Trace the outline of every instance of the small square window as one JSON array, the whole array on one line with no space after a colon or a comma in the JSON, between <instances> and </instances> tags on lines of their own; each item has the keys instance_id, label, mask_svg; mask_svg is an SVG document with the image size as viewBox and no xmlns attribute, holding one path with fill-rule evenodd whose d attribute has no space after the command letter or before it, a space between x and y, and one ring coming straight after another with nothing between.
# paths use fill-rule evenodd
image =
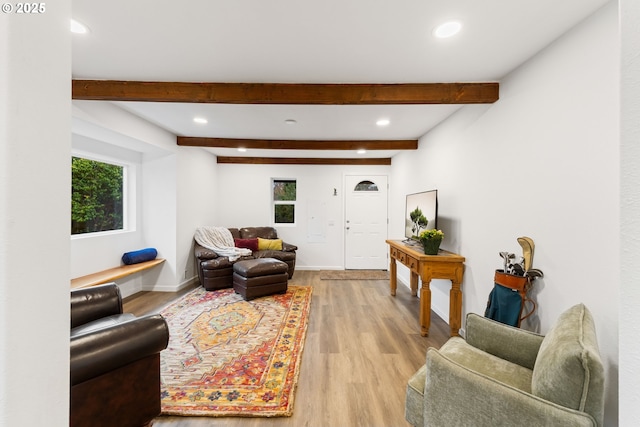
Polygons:
<instances>
[{"instance_id":1,"label":"small square window","mask_svg":"<svg viewBox=\"0 0 640 427\"><path fill-rule=\"evenodd\" d=\"M278 204L274 206L274 223L292 224L295 223L295 205L285 204Z\"/></svg>"},{"instance_id":2,"label":"small square window","mask_svg":"<svg viewBox=\"0 0 640 427\"><path fill-rule=\"evenodd\" d=\"M272 179L272 186L273 220L274 224L295 224L295 207L297 196L297 184L296 180L286 179Z\"/></svg>"},{"instance_id":3,"label":"small square window","mask_svg":"<svg viewBox=\"0 0 640 427\"><path fill-rule=\"evenodd\" d=\"M296 180L277 180L273 179L273 201L296 201Z\"/></svg>"}]
</instances>

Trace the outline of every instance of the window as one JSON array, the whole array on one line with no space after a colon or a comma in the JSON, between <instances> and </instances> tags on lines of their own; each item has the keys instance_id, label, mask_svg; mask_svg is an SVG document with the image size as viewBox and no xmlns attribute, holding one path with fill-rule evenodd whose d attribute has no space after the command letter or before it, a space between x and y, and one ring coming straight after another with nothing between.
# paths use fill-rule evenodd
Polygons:
<instances>
[{"instance_id":1,"label":"window","mask_svg":"<svg viewBox=\"0 0 640 427\"><path fill-rule=\"evenodd\" d=\"M71 218L71 235L117 230L123 230L125 225L124 216L124 184L126 172L125 166L79 157L72 157L72 195Z\"/></svg>"},{"instance_id":2,"label":"window","mask_svg":"<svg viewBox=\"0 0 640 427\"><path fill-rule=\"evenodd\" d=\"M295 205L297 194L296 180L284 179L272 179L272 189L273 211L274 224L295 224Z\"/></svg>"},{"instance_id":3,"label":"window","mask_svg":"<svg viewBox=\"0 0 640 427\"><path fill-rule=\"evenodd\" d=\"M374 183L371 181L366 180L368 181L362 181L357 184L353 190L357 192L362 191L378 191L378 186Z\"/></svg>"}]
</instances>

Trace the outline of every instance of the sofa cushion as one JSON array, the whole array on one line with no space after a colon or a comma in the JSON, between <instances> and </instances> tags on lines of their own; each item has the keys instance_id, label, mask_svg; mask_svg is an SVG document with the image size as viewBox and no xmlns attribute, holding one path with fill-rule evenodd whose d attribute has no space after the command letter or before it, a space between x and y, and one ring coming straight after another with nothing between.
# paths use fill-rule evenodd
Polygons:
<instances>
[{"instance_id":1,"label":"sofa cushion","mask_svg":"<svg viewBox=\"0 0 640 427\"><path fill-rule=\"evenodd\" d=\"M531 391L532 370L526 368L519 365L500 358L476 348L467 343L465 340L459 337L452 337L439 349L440 353L468 369L487 376L508 385L528 393Z\"/></svg>"},{"instance_id":2,"label":"sofa cushion","mask_svg":"<svg viewBox=\"0 0 640 427\"><path fill-rule=\"evenodd\" d=\"M423 414L424 410L424 391L427 371L426 370L426 365L423 365L409 380L406 388L405 409L405 419L413 426L424 426L424 418Z\"/></svg>"},{"instance_id":3,"label":"sofa cushion","mask_svg":"<svg viewBox=\"0 0 640 427\"><path fill-rule=\"evenodd\" d=\"M122 313L101 318L84 324L71 329L70 332L70 336L72 337L102 329L132 320L136 318L132 313Z\"/></svg>"},{"instance_id":4,"label":"sofa cushion","mask_svg":"<svg viewBox=\"0 0 640 427\"><path fill-rule=\"evenodd\" d=\"M273 258L264 258L262 259L254 259L239 261L234 264L233 269L234 273L242 277L246 278L263 277L261 276L276 275L286 273L288 268L286 263Z\"/></svg>"},{"instance_id":5,"label":"sofa cushion","mask_svg":"<svg viewBox=\"0 0 640 427\"><path fill-rule=\"evenodd\" d=\"M278 250L278 251L282 250L283 244L282 240L280 239L267 239L259 238L257 239L258 245L258 250L262 251L265 250Z\"/></svg>"},{"instance_id":6,"label":"sofa cushion","mask_svg":"<svg viewBox=\"0 0 640 427\"><path fill-rule=\"evenodd\" d=\"M288 252L272 250L266 250L264 251L258 251L253 253L253 258L259 259L262 258L274 258L286 262L295 261L296 257L296 252Z\"/></svg>"},{"instance_id":7,"label":"sofa cushion","mask_svg":"<svg viewBox=\"0 0 640 427\"><path fill-rule=\"evenodd\" d=\"M245 239L235 238L234 241L236 247L249 249L253 252L258 251L258 240L257 238L251 239Z\"/></svg>"},{"instance_id":8,"label":"sofa cushion","mask_svg":"<svg viewBox=\"0 0 640 427\"><path fill-rule=\"evenodd\" d=\"M537 396L563 406L588 413L598 420L602 421L604 375L602 362L599 355L593 318L587 308L582 304L578 304L561 314L556 324L545 337L541 345L534 367L532 381L532 393Z\"/></svg>"},{"instance_id":9,"label":"sofa cushion","mask_svg":"<svg viewBox=\"0 0 640 427\"><path fill-rule=\"evenodd\" d=\"M276 239L278 238L276 229L272 227L244 227L239 230L239 236L237 237L244 238L258 238L256 237L267 239Z\"/></svg>"},{"instance_id":10,"label":"sofa cushion","mask_svg":"<svg viewBox=\"0 0 640 427\"><path fill-rule=\"evenodd\" d=\"M227 268L231 268L233 264L229 259L230 258L226 257L219 257L214 259L203 261L200 264L201 268L208 270L213 269Z\"/></svg>"}]
</instances>

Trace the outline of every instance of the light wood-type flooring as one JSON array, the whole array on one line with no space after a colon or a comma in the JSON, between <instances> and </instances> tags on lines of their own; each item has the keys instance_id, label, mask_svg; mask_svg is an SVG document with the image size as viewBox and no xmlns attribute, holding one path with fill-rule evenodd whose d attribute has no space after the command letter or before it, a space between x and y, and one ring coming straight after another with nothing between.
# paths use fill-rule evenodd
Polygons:
<instances>
[{"instance_id":1,"label":"light wood-type flooring","mask_svg":"<svg viewBox=\"0 0 640 427\"><path fill-rule=\"evenodd\" d=\"M398 285L397 297L390 296L388 280L320 280L318 271L296 271L290 285L312 286L313 290L309 322L292 416L275 418L209 417L158 417L153 427L241 426L252 427L291 426L378 427L409 426L404 417L404 400L407 380L424 363L427 347L440 347L448 338L449 326L433 312L429 337L420 337L418 320L419 299L411 296L408 287ZM125 310L139 315L156 312L186 291L179 293L141 292L124 300Z\"/></svg>"}]
</instances>

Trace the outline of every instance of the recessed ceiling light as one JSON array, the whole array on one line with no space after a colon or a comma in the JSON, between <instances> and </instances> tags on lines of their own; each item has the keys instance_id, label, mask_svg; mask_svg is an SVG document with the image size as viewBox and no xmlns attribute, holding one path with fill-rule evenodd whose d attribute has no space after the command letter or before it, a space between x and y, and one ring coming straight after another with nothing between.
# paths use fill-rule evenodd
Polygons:
<instances>
[{"instance_id":1,"label":"recessed ceiling light","mask_svg":"<svg viewBox=\"0 0 640 427\"><path fill-rule=\"evenodd\" d=\"M381 119L379 119L376 123L377 126L386 126L390 124L390 120L385 118Z\"/></svg>"},{"instance_id":2,"label":"recessed ceiling light","mask_svg":"<svg viewBox=\"0 0 640 427\"><path fill-rule=\"evenodd\" d=\"M72 33L79 34L85 34L89 32L89 30L87 26L71 18L70 23L70 29Z\"/></svg>"},{"instance_id":3,"label":"recessed ceiling light","mask_svg":"<svg viewBox=\"0 0 640 427\"><path fill-rule=\"evenodd\" d=\"M237 150L240 152L246 152L247 150L247 148L241 147L240 146Z\"/></svg>"},{"instance_id":4,"label":"recessed ceiling light","mask_svg":"<svg viewBox=\"0 0 640 427\"><path fill-rule=\"evenodd\" d=\"M285 120L285 122L287 125L293 125L297 124L297 121L293 119L289 119Z\"/></svg>"},{"instance_id":5,"label":"recessed ceiling light","mask_svg":"<svg viewBox=\"0 0 640 427\"><path fill-rule=\"evenodd\" d=\"M196 117L192 120L196 123L201 124L207 124L208 122L209 121L205 118L201 117Z\"/></svg>"},{"instance_id":6,"label":"recessed ceiling light","mask_svg":"<svg viewBox=\"0 0 640 427\"><path fill-rule=\"evenodd\" d=\"M447 38L457 34L461 30L462 26L461 22L455 21L450 21L442 24L436 27L433 31L433 35L438 38Z\"/></svg>"},{"instance_id":7,"label":"recessed ceiling light","mask_svg":"<svg viewBox=\"0 0 640 427\"><path fill-rule=\"evenodd\" d=\"M364 149L358 149L357 152L357 154L366 154L366 150Z\"/></svg>"}]
</instances>

